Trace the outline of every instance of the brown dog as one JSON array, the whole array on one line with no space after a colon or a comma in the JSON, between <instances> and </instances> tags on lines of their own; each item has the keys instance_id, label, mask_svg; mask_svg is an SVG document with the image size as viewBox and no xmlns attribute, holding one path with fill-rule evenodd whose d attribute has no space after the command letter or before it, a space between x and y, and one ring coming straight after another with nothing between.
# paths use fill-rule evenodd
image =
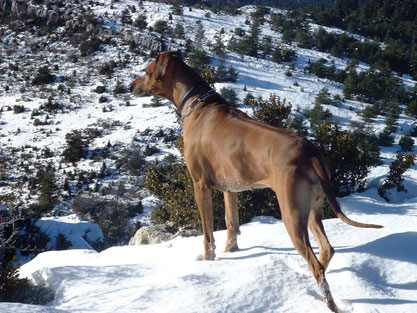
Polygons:
<instances>
[{"instance_id":1,"label":"brown dog","mask_svg":"<svg viewBox=\"0 0 417 313\"><path fill-rule=\"evenodd\" d=\"M237 192L259 188L273 188L279 201L283 221L294 245L299 253L307 262L317 282L324 300L332 311L336 312L337 308L333 300L325 276L325 271L334 253L323 228L321 206L325 195L337 216L346 223L357 227L380 228L379 225L365 224L352 221L343 214L331 190L329 168L324 158L317 148L305 139L289 131L272 127L256 121L237 109L230 106L203 81L183 60L178 52L163 52L146 69L146 74L132 82L131 90L136 96L158 95L170 100L176 105L178 114L183 118L184 152L185 160L194 184L195 197L201 216L204 238L204 260L214 260L215 256L211 194L213 188L224 192L226 215L227 235L226 252L238 250L237 236L240 232L237 205ZM308 235L308 228L313 232L319 246L320 255L318 261L311 247Z\"/></svg>"}]
</instances>

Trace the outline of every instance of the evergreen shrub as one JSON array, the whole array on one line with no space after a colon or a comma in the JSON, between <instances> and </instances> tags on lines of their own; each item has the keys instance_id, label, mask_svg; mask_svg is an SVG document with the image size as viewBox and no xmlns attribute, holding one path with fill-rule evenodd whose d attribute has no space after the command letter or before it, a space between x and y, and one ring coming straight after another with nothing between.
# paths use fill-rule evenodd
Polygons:
<instances>
[{"instance_id":1,"label":"evergreen shrub","mask_svg":"<svg viewBox=\"0 0 417 313\"><path fill-rule=\"evenodd\" d=\"M291 112L292 105L289 103L287 106L286 102L286 98L282 99L274 94L271 94L268 100L264 100L261 98L254 100L250 100L249 103L252 108L253 112L253 117L259 120L264 123L277 127L286 127L286 120Z\"/></svg>"},{"instance_id":2,"label":"evergreen shrub","mask_svg":"<svg viewBox=\"0 0 417 313\"><path fill-rule=\"evenodd\" d=\"M366 177L372 166L380 165L380 154L377 139L371 134L357 130L356 131L342 130L336 125L332 125L325 121L315 129L313 143L321 150L331 169L331 178L333 189L337 196L345 196L358 189L363 189Z\"/></svg>"},{"instance_id":3,"label":"evergreen shrub","mask_svg":"<svg viewBox=\"0 0 417 313\"><path fill-rule=\"evenodd\" d=\"M63 156L63 160L66 162L70 162L74 163L78 162L81 158L84 158L87 154L87 143L80 132L76 130L73 131L65 135L67 145L62 154Z\"/></svg>"},{"instance_id":4,"label":"evergreen shrub","mask_svg":"<svg viewBox=\"0 0 417 313\"><path fill-rule=\"evenodd\" d=\"M396 154L396 158L389 167L389 172L386 179L384 180L378 188L378 194L382 197L388 202L390 201L387 192L392 189L396 188L397 192L408 192L403 183L404 181L404 174L410 167L414 165L414 161L417 156L416 154L406 153L400 152Z\"/></svg>"},{"instance_id":5,"label":"evergreen shrub","mask_svg":"<svg viewBox=\"0 0 417 313\"><path fill-rule=\"evenodd\" d=\"M54 77L50 72L49 68L47 66L43 66L38 69L38 72L32 81L32 85L40 85L52 83L54 81Z\"/></svg>"}]
</instances>

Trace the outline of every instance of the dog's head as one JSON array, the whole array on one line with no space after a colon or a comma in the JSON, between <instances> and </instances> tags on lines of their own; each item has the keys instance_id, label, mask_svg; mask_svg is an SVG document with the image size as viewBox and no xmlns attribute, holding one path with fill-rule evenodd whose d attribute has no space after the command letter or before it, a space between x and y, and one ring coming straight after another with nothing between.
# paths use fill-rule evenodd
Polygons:
<instances>
[{"instance_id":1,"label":"dog's head","mask_svg":"<svg viewBox=\"0 0 417 313\"><path fill-rule=\"evenodd\" d=\"M172 87L172 77L174 73L174 63L179 61L183 62L181 54L175 51L167 51L159 54L156 59L151 62L145 69L145 75L138 78L132 83L130 89L133 94L138 97L156 95L166 97Z\"/></svg>"}]
</instances>

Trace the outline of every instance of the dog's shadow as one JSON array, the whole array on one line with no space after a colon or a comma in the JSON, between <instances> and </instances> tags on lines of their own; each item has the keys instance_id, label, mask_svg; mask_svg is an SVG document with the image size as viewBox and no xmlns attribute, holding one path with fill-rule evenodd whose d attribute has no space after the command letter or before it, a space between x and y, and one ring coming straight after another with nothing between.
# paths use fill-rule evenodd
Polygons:
<instances>
[{"instance_id":1,"label":"dog's shadow","mask_svg":"<svg viewBox=\"0 0 417 313\"><path fill-rule=\"evenodd\" d=\"M237 251L229 253L222 253L222 255L217 258L218 261L225 260L242 260L256 258L261 257L267 255L298 255L297 251L293 248L275 248L264 246L253 246L248 248L238 249ZM239 255L239 252L253 251L251 250L264 250L262 251L253 253L245 255Z\"/></svg>"}]
</instances>

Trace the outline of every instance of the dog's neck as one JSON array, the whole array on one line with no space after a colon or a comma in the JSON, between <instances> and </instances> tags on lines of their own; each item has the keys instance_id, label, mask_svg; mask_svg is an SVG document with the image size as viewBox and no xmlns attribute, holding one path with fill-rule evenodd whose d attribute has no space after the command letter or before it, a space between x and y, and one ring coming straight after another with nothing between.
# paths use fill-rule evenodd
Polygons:
<instances>
[{"instance_id":1,"label":"dog's neck","mask_svg":"<svg viewBox=\"0 0 417 313\"><path fill-rule=\"evenodd\" d=\"M172 100L177 109L177 114L181 117L181 113L186 106L190 99L191 99L205 93L210 89L211 89L209 85L196 73L191 68L184 64L186 68L187 75L183 75L180 77L175 77L175 83L173 87L172 94ZM184 71L177 71L177 73L181 73Z\"/></svg>"},{"instance_id":2,"label":"dog's neck","mask_svg":"<svg viewBox=\"0 0 417 313\"><path fill-rule=\"evenodd\" d=\"M182 116L182 112L187 103L190 99L194 97L199 96L203 93L209 91L207 90L211 90L211 87L205 82L204 82L190 88L187 92L186 91L177 105L176 103L177 111L176 109L177 114L181 117Z\"/></svg>"}]
</instances>

